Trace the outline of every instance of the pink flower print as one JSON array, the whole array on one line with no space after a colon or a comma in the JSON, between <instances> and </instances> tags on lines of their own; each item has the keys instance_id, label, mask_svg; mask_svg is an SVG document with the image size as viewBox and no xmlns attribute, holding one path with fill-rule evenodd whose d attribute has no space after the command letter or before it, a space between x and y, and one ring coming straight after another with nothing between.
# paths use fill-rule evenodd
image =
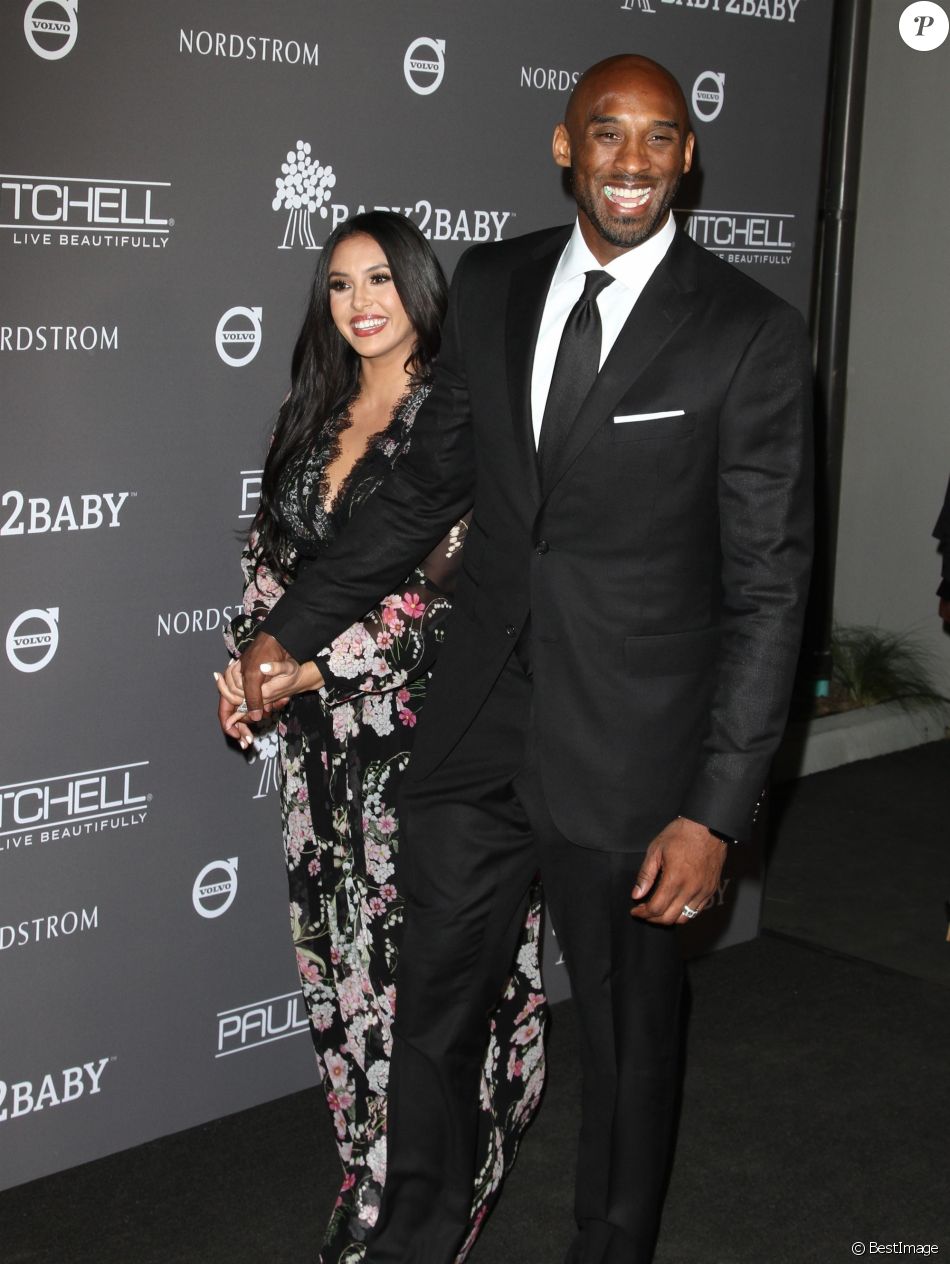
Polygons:
<instances>
[{"instance_id":1,"label":"pink flower print","mask_svg":"<svg viewBox=\"0 0 950 1264\"><path fill-rule=\"evenodd\" d=\"M347 1070L345 1061L337 1054L327 1054L325 1058L325 1063L331 1082L335 1088L339 1088L345 1083Z\"/></svg>"},{"instance_id":2,"label":"pink flower print","mask_svg":"<svg viewBox=\"0 0 950 1264\"><path fill-rule=\"evenodd\" d=\"M308 872L310 876L316 876L320 871L320 863L319 859L315 857L308 862Z\"/></svg>"},{"instance_id":3,"label":"pink flower print","mask_svg":"<svg viewBox=\"0 0 950 1264\"><path fill-rule=\"evenodd\" d=\"M327 1101L331 1111L336 1111L340 1109L340 1104L338 1095L335 1092L331 1091L327 1093Z\"/></svg>"},{"instance_id":4,"label":"pink flower print","mask_svg":"<svg viewBox=\"0 0 950 1264\"><path fill-rule=\"evenodd\" d=\"M353 1188L356 1183L356 1176L352 1173L348 1173L341 1187L341 1192L346 1193L349 1189Z\"/></svg>"},{"instance_id":5,"label":"pink flower print","mask_svg":"<svg viewBox=\"0 0 950 1264\"><path fill-rule=\"evenodd\" d=\"M332 946L330 952L330 960L333 965L338 965L342 958L339 950L336 946Z\"/></svg>"},{"instance_id":6,"label":"pink flower print","mask_svg":"<svg viewBox=\"0 0 950 1264\"><path fill-rule=\"evenodd\" d=\"M382 612L382 618L384 625L391 630L396 623L402 624L396 609L389 605L384 605Z\"/></svg>"},{"instance_id":7,"label":"pink flower print","mask_svg":"<svg viewBox=\"0 0 950 1264\"><path fill-rule=\"evenodd\" d=\"M373 660L372 667L372 671L375 676L380 677L390 674L391 670L390 665L381 657Z\"/></svg>"},{"instance_id":8,"label":"pink flower print","mask_svg":"<svg viewBox=\"0 0 950 1264\"><path fill-rule=\"evenodd\" d=\"M389 608L397 608L401 606L402 598L395 594L390 594L383 598L380 604L384 607Z\"/></svg>"},{"instance_id":9,"label":"pink flower print","mask_svg":"<svg viewBox=\"0 0 950 1264\"><path fill-rule=\"evenodd\" d=\"M377 917L385 914L387 907L385 902L380 897L372 897L368 903L369 910L372 916Z\"/></svg>"},{"instance_id":10,"label":"pink flower print","mask_svg":"<svg viewBox=\"0 0 950 1264\"><path fill-rule=\"evenodd\" d=\"M380 895L385 901L392 902L397 898L397 890L391 883L385 883L380 888Z\"/></svg>"},{"instance_id":11,"label":"pink flower print","mask_svg":"<svg viewBox=\"0 0 950 1264\"><path fill-rule=\"evenodd\" d=\"M518 1024L522 1022L544 1001L546 996L542 993L531 992L526 1004L515 1020Z\"/></svg>"},{"instance_id":12,"label":"pink flower print","mask_svg":"<svg viewBox=\"0 0 950 1264\"><path fill-rule=\"evenodd\" d=\"M516 1049L511 1049L509 1056L507 1071L507 1078L510 1080L516 1078L520 1078L523 1068L523 1061L518 1057L518 1053Z\"/></svg>"},{"instance_id":13,"label":"pink flower print","mask_svg":"<svg viewBox=\"0 0 950 1264\"><path fill-rule=\"evenodd\" d=\"M378 819L378 827L380 832L386 835L392 834L397 829L397 823L395 817L390 813L385 813Z\"/></svg>"},{"instance_id":14,"label":"pink flower print","mask_svg":"<svg viewBox=\"0 0 950 1264\"><path fill-rule=\"evenodd\" d=\"M403 708L398 711L399 718L402 724L410 728L415 726L417 722L417 715L408 708Z\"/></svg>"},{"instance_id":15,"label":"pink flower print","mask_svg":"<svg viewBox=\"0 0 950 1264\"><path fill-rule=\"evenodd\" d=\"M359 687L362 692L371 692L374 687L374 683L371 678L367 677L361 683Z\"/></svg>"},{"instance_id":16,"label":"pink flower print","mask_svg":"<svg viewBox=\"0 0 950 1264\"><path fill-rule=\"evenodd\" d=\"M393 636L387 631L381 631L376 638L378 648L385 650L391 647L393 643Z\"/></svg>"},{"instance_id":17,"label":"pink flower print","mask_svg":"<svg viewBox=\"0 0 950 1264\"><path fill-rule=\"evenodd\" d=\"M396 696L397 701L404 704L410 700L411 695L409 690L404 687L397 691Z\"/></svg>"},{"instance_id":18,"label":"pink flower print","mask_svg":"<svg viewBox=\"0 0 950 1264\"><path fill-rule=\"evenodd\" d=\"M532 1018L529 1022L515 1031L512 1037L513 1043L517 1045L523 1046L535 1040L539 1035L541 1030L540 1024L536 1018Z\"/></svg>"},{"instance_id":19,"label":"pink flower print","mask_svg":"<svg viewBox=\"0 0 950 1264\"><path fill-rule=\"evenodd\" d=\"M407 592L404 594L401 605L402 611L413 619L421 618L427 605L421 600L417 594Z\"/></svg>"}]
</instances>

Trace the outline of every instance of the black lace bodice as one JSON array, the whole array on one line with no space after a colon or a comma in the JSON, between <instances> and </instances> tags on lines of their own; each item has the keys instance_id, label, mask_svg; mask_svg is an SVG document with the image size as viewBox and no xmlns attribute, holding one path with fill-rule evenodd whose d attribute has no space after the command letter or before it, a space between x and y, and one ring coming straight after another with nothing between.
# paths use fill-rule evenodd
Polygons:
<instances>
[{"instance_id":1,"label":"black lace bodice","mask_svg":"<svg viewBox=\"0 0 950 1264\"><path fill-rule=\"evenodd\" d=\"M376 488L400 455L408 450L415 415L432 387L426 383L412 389L397 402L387 426L371 438L365 450L349 472L330 503L327 470L339 453L342 433L351 425L350 409L356 397L322 427L312 448L306 455L289 465L281 481L279 508L284 532L293 558L312 558L319 554L353 512Z\"/></svg>"}]
</instances>

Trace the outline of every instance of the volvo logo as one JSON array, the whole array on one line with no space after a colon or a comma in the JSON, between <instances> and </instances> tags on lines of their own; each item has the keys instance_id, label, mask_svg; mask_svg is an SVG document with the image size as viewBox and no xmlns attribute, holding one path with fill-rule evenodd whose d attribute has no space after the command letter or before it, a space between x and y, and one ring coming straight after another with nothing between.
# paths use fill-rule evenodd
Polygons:
<instances>
[{"instance_id":1,"label":"volvo logo","mask_svg":"<svg viewBox=\"0 0 950 1264\"><path fill-rule=\"evenodd\" d=\"M74 46L78 35L78 0L31 0L27 7L24 18L24 31L27 42L34 53L45 60L59 60L68 55Z\"/></svg>"},{"instance_id":2,"label":"volvo logo","mask_svg":"<svg viewBox=\"0 0 950 1264\"><path fill-rule=\"evenodd\" d=\"M33 673L41 670L51 662L57 650L59 638L58 624L59 608L30 609L20 614L10 626L6 639L6 652L11 665L22 673Z\"/></svg>"},{"instance_id":3,"label":"volvo logo","mask_svg":"<svg viewBox=\"0 0 950 1264\"><path fill-rule=\"evenodd\" d=\"M260 348L262 332L261 325L262 307L235 306L226 311L221 317L216 327L215 342L218 354L223 362L232 367L241 367L251 362L256 356Z\"/></svg>"},{"instance_id":4,"label":"volvo logo","mask_svg":"<svg viewBox=\"0 0 950 1264\"><path fill-rule=\"evenodd\" d=\"M429 95L435 92L442 83L445 67L444 57L446 44L445 40L438 40L427 37L419 37L407 48L404 59L404 73L408 86L418 95Z\"/></svg>"},{"instance_id":5,"label":"volvo logo","mask_svg":"<svg viewBox=\"0 0 950 1264\"><path fill-rule=\"evenodd\" d=\"M204 918L211 919L221 916L230 908L236 896L238 881L237 873L238 857L210 862L202 869L195 880L192 893L193 905L197 913ZM212 875L219 875L214 881Z\"/></svg>"},{"instance_id":6,"label":"volvo logo","mask_svg":"<svg viewBox=\"0 0 950 1264\"><path fill-rule=\"evenodd\" d=\"M697 77L692 90L692 103L695 114L701 121L712 122L717 118L723 108L725 75L723 72L704 71Z\"/></svg>"}]
</instances>

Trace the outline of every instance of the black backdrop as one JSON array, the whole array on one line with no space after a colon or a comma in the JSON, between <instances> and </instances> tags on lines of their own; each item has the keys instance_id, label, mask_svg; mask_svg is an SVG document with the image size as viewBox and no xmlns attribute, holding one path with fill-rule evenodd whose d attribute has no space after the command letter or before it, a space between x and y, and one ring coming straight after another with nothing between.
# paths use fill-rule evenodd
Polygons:
<instances>
[{"instance_id":1,"label":"black backdrop","mask_svg":"<svg viewBox=\"0 0 950 1264\"><path fill-rule=\"evenodd\" d=\"M282 394L315 253L335 222L367 206L403 209L430 235L448 271L469 242L507 237L570 218L571 208L549 156L549 137L578 71L614 51L642 51L668 64L683 82L697 121L699 170L682 193L688 231L805 310L811 290L831 0L550 0L532 3L353 0L175 0L149 5L107 0L7 0L0 18L0 269L0 360L4 430L0 516L2 672L6 712L0 792L0 1188L295 1090L316 1077L290 944L271 747L265 738L249 760L226 748L216 728L211 670L224 662L219 628L240 597L237 532L253 513L265 438ZM754 879L723 890L733 940L756 933L759 891ZM294 207L276 185L299 145L307 202ZM566 986L549 952L548 989L562 996Z\"/></svg>"}]
</instances>

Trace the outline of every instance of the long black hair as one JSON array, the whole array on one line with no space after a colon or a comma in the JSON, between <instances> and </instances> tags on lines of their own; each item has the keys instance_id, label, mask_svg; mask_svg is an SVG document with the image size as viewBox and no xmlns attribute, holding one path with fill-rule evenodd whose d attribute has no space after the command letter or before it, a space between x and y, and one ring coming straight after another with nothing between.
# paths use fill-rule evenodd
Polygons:
<instances>
[{"instance_id":1,"label":"long black hair","mask_svg":"<svg viewBox=\"0 0 950 1264\"><path fill-rule=\"evenodd\" d=\"M290 392L280 411L263 472L260 502L254 524L258 538L255 560L266 563L277 577L287 583L286 552L278 506L282 476L290 464L303 457L312 446L321 427L353 398L358 386L361 359L339 332L330 315L328 275L335 247L346 238L363 233L374 239L384 254L399 297L417 337L405 366L414 386L430 378L439 349L447 298L446 278L430 245L418 228L407 217L387 211L371 211L354 216L337 227L328 238L316 265L306 313L293 351Z\"/></svg>"}]
</instances>

